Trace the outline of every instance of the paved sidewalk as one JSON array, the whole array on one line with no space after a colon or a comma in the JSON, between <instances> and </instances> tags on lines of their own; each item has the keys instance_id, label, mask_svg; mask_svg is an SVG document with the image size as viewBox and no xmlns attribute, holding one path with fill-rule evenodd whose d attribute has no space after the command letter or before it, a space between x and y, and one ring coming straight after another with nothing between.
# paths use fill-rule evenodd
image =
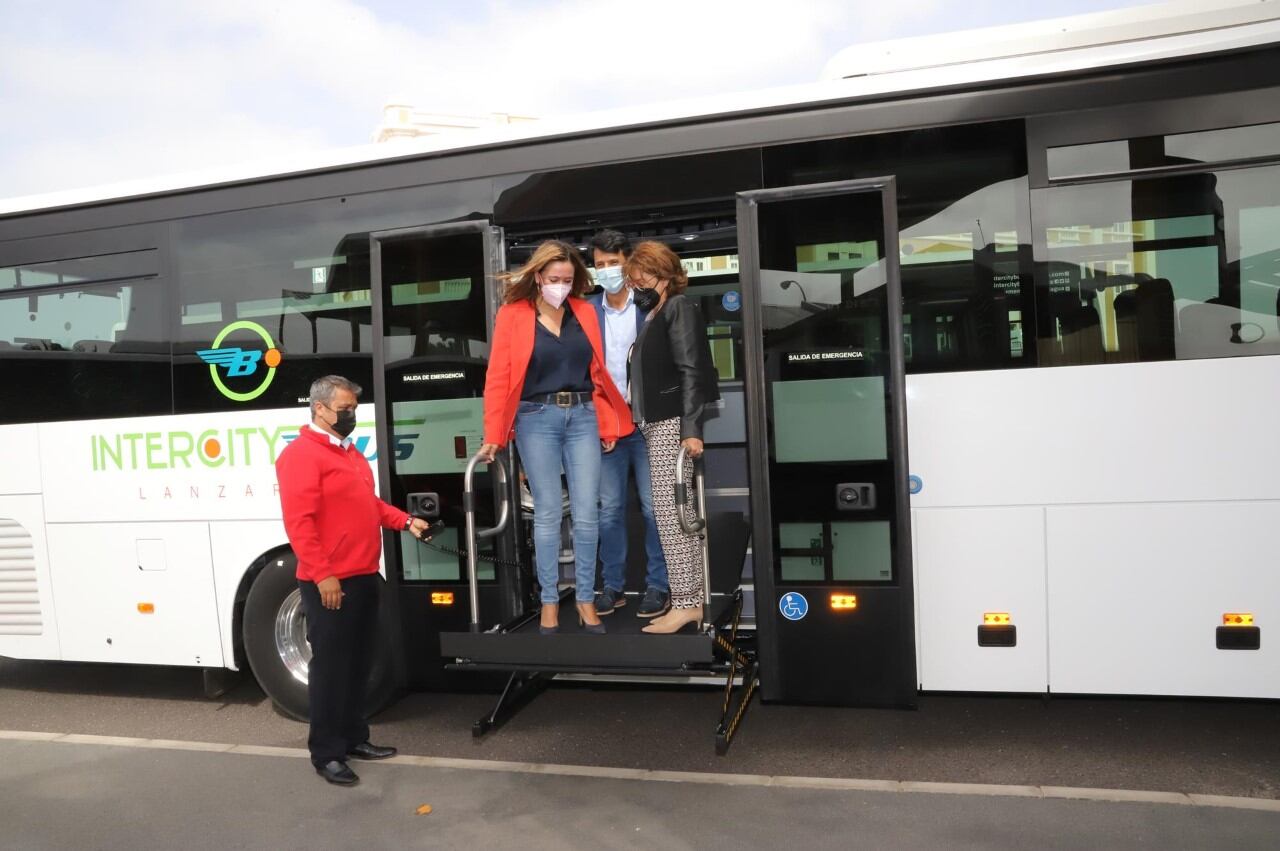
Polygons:
<instances>
[{"instance_id":1,"label":"paved sidewalk","mask_svg":"<svg viewBox=\"0 0 1280 851\"><path fill-rule=\"evenodd\" d=\"M363 780L354 790L329 787L313 774L303 752L293 749L134 740L127 747L76 736L23 740L11 732L0 735L0 799L5 802L3 846L24 849L149 849L314 848L318 847L519 849L813 848L998 849L1198 848L1273 849L1280 834L1280 803L1234 799L1227 808L1210 800L1169 794L1167 803L1071 799L1090 791L1028 786L1023 794L980 787L883 784L894 791L820 787L858 781L826 781L524 764L502 764L410 757L379 764L355 764ZM420 805L431 804L431 814L417 815Z\"/></svg>"}]
</instances>

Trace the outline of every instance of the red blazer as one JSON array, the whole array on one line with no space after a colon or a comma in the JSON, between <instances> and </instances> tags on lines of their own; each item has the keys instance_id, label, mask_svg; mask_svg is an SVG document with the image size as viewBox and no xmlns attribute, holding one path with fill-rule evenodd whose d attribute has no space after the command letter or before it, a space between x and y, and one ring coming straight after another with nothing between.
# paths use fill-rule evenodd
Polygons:
<instances>
[{"instance_id":1,"label":"red blazer","mask_svg":"<svg viewBox=\"0 0 1280 851\"><path fill-rule=\"evenodd\" d=\"M284 523L288 539L297 557L296 578L316 583L330 576L341 578L377 572L382 543L380 527L402 530L408 518L407 513L384 502L375 495L373 478L368 461L352 444L344 449L331 443L329 437L303 425L298 435L280 454L275 464Z\"/></svg>"},{"instance_id":2,"label":"red blazer","mask_svg":"<svg viewBox=\"0 0 1280 851\"><path fill-rule=\"evenodd\" d=\"M511 437L528 367L534 347L536 308L526 300L502 305L497 314L484 392L484 443L505 446ZM590 372L594 387L593 396L601 440L616 440L634 431L630 409L608 374L603 353L602 337L594 307L584 299L571 297L566 302L586 334L593 351Z\"/></svg>"}]
</instances>

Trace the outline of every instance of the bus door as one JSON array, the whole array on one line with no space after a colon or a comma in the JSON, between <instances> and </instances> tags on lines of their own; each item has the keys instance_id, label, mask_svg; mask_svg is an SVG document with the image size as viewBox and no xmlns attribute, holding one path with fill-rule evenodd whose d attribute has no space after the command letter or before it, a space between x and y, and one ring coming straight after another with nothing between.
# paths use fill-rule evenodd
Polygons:
<instances>
[{"instance_id":1,"label":"bus door","mask_svg":"<svg viewBox=\"0 0 1280 851\"><path fill-rule=\"evenodd\" d=\"M767 700L836 705L912 706L916 695L913 597L909 521L902 318L894 179L883 178L745 192L738 195L739 246L743 289L753 554L762 695Z\"/></svg>"},{"instance_id":2,"label":"bus door","mask_svg":"<svg viewBox=\"0 0 1280 851\"><path fill-rule=\"evenodd\" d=\"M438 636L442 630L467 630L470 599L462 545L465 514L462 497L464 468L483 442L483 391L493 313L488 284L503 267L501 230L484 221L470 221L371 233L374 326L381 331L375 342L379 488L385 500L444 525L427 545L407 533L395 533L386 548L388 587L394 589L410 685L444 687ZM507 618L524 608L528 589L519 587L524 570L494 570L498 562L514 564L519 557L511 533L486 539L479 553L479 592L483 608ZM486 526L495 523L497 494L483 466L476 477L478 522Z\"/></svg>"}]
</instances>

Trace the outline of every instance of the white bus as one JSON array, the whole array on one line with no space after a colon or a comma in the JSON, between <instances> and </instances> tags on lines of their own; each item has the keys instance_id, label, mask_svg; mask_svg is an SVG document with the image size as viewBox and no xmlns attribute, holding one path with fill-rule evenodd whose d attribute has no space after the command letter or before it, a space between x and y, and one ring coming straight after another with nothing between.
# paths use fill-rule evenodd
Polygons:
<instances>
[{"instance_id":1,"label":"white bus","mask_svg":"<svg viewBox=\"0 0 1280 851\"><path fill-rule=\"evenodd\" d=\"M848 705L911 705L918 690L1280 698L1280 651L1260 633L1280 617L1280 574L1273 562L1280 511L1280 448L1274 434L1280 372L1280 6L1215 0L862 48L838 56L819 85L447 136L283 168L0 202L0 656L252 670L277 705L305 713L306 646L271 463L306 418L305 389L318 374L343 373L367 388L357 435L387 499L439 510L447 526L434 549L387 536L387 630L377 701L396 687L451 688L473 668L542 674L724 671L684 646L639 645L620 625L587 655L568 635L556 648L519 637L530 599L527 541L520 516L490 539L479 577L479 632L471 630L461 495L464 465L479 443L480 398L498 272L550 236L582 244L601 227L667 242L684 257L707 322L725 399L708 428L704 499L714 594L743 600L764 699ZM515 498L478 475L484 493Z\"/></svg>"}]
</instances>

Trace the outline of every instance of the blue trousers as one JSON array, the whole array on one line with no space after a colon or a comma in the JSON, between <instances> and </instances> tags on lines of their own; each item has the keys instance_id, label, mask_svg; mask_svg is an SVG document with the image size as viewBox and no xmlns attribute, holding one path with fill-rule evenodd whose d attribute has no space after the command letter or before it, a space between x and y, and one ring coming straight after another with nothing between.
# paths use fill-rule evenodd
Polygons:
<instances>
[{"instance_id":1,"label":"blue trousers","mask_svg":"<svg viewBox=\"0 0 1280 851\"><path fill-rule=\"evenodd\" d=\"M637 429L629 435L620 439L612 452L603 455L601 465L599 527L599 550L603 587L619 591L625 590L628 543L626 516L629 476L634 472L645 528L646 586L668 593L667 567L654 518L650 470L647 446L641 430Z\"/></svg>"},{"instance_id":2,"label":"blue trousers","mask_svg":"<svg viewBox=\"0 0 1280 851\"><path fill-rule=\"evenodd\" d=\"M567 407L521 401L515 422L516 442L534 502L534 537L535 560L542 604L558 602L559 554L562 511L561 470L565 473L570 498L575 562L575 595L577 603L593 602L598 541L598 507L602 453L598 425L593 403L582 403Z\"/></svg>"}]
</instances>

